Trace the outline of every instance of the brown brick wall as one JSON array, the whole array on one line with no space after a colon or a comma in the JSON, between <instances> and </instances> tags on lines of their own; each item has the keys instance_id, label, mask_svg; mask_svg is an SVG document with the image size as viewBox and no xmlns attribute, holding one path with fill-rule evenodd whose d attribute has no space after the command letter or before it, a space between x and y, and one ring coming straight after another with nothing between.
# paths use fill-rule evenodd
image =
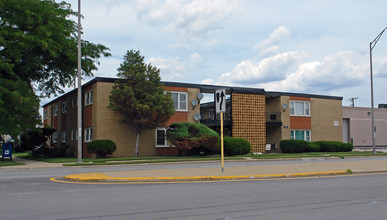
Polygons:
<instances>
[{"instance_id":1,"label":"brown brick wall","mask_svg":"<svg viewBox=\"0 0 387 220\"><path fill-rule=\"evenodd\" d=\"M244 138L250 142L252 148L252 152L265 152L266 138L265 108L265 96L257 94L248 94L232 93L232 105L233 131L232 136L237 137Z\"/></svg>"},{"instance_id":2,"label":"brown brick wall","mask_svg":"<svg viewBox=\"0 0 387 220\"><path fill-rule=\"evenodd\" d=\"M169 87L171 86L167 87L168 86L164 87L164 89L170 91L183 92L187 92L188 90L188 88L184 87Z\"/></svg>"},{"instance_id":3,"label":"brown brick wall","mask_svg":"<svg viewBox=\"0 0 387 220\"><path fill-rule=\"evenodd\" d=\"M292 129L309 130L311 129L311 117L307 117L291 116L290 119L290 128Z\"/></svg>"},{"instance_id":4,"label":"brown brick wall","mask_svg":"<svg viewBox=\"0 0 387 220\"><path fill-rule=\"evenodd\" d=\"M171 116L171 117L167 124L166 123L167 128L170 124L174 123L183 122L187 122L188 118L188 112L175 112L175 114Z\"/></svg>"},{"instance_id":5,"label":"brown brick wall","mask_svg":"<svg viewBox=\"0 0 387 220\"><path fill-rule=\"evenodd\" d=\"M305 101L309 101L312 100L308 97L302 97L290 96L290 100Z\"/></svg>"}]
</instances>

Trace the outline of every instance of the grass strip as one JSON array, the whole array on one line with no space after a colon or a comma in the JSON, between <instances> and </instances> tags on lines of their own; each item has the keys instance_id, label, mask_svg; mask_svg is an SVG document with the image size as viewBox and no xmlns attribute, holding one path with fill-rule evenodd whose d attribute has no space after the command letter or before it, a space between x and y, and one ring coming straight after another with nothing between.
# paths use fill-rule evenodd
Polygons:
<instances>
[{"instance_id":1,"label":"grass strip","mask_svg":"<svg viewBox=\"0 0 387 220\"><path fill-rule=\"evenodd\" d=\"M21 165L26 165L23 163L17 162L6 160L2 161L0 161L0 167L10 166Z\"/></svg>"}]
</instances>

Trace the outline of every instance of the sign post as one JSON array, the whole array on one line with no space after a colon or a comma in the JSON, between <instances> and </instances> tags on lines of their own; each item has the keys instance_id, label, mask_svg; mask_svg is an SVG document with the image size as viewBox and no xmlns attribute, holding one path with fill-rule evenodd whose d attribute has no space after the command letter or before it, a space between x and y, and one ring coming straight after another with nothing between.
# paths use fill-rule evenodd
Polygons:
<instances>
[{"instance_id":1,"label":"sign post","mask_svg":"<svg viewBox=\"0 0 387 220\"><path fill-rule=\"evenodd\" d=\"M220 113L220 120L221 126L220 124L221 134L221 162L222 174L224 171L224 150L223 131L223 113L227 112L226 111L226 89L218 89L220 90L216 90L215 97L216 108L216 112L217 114Z\"/></svg>"}]
</instances>

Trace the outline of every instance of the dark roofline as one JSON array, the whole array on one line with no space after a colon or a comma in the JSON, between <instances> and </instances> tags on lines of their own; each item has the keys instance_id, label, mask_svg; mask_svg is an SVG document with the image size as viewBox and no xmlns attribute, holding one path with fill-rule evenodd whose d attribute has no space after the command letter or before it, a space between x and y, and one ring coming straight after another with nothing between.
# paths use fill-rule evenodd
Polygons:
<instances>
[{"instance_id":1,"label":"dark roofline","mask_svg":"<svg viewBox=\"0 0 387 220\"><path fill-rule=\"evenodd\" d=\"M253 94L261 94L267 97L290 96L314 98L330 99L337 100L343 100L343 97L331 96L319 95L299 93L281 92L268 92L263 89L255 88L240 87L224 86L215 85L201 84L187 83L177 82L161 81L164 86L173 87L177 87L196 88L201 90L205 93L211 93L218 89L222 89L225 88L228 93L232 92L236 93ZM82 89L87 86L92 84L96 82L104 82L113 83L120 78L99 77L95 77L95 78L82 85ZM77 89L74 89L56 98L42 106L43 107L47 106L51 104L59 99L71 94L77 91Z\"/></svg>"},{"instance_id":2,"label":"dark roofline","mask_svg":"<svg viewBox=\"0 0 387 220\"><path fill-rule=\"evenodd\" d=\"M285 92L274 92L266 91L266 96L269 97L289 96L303 97L310 98L319 98L324 99L339 100L343 100L343 97L335 96L318 95L314 94L297 93Z\"/></svg>"}]
</instances>

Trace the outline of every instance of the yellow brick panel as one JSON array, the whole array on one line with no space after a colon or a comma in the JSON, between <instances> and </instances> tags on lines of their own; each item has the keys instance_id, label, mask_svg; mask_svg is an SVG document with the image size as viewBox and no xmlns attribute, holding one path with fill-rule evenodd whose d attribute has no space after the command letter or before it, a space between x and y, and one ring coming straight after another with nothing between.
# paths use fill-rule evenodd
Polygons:
<instances>
[{"instance_id":1,"label":"yellow brick panel","mask_svg":"<svg viewBox=\"0 0 387 220\"><path fill-rule=\"evenodd\" d=\"M232 93L232 119L233 123L232 132L232 136L247 139L250 143L252 148L252 152L265 152L266 140L266 132L265 109L265 96L258 94L250 94Z\"/></svg>"}]
</instances>

